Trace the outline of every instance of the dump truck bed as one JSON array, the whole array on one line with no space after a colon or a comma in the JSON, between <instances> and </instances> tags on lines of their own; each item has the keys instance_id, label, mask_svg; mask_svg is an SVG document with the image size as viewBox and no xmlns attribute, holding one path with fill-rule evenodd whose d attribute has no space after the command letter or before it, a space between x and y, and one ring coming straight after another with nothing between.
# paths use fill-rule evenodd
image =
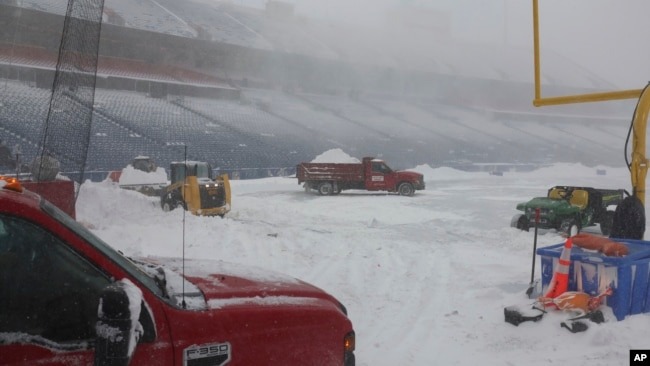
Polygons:
<instances>
[{"instance_id":1,"label":"dump truck bed","mask_svg":"<svg viewBox=\"0 0 650 366\"><path fill-rule=\"evenodd\" d=\"M316 181L320 180L333 181L347 181L351 182L355 181L364 182L364 168L363 164L347 163L302 163L297 165L296 174L299 183L306 181Z\"/></svg>"}]
</instances>

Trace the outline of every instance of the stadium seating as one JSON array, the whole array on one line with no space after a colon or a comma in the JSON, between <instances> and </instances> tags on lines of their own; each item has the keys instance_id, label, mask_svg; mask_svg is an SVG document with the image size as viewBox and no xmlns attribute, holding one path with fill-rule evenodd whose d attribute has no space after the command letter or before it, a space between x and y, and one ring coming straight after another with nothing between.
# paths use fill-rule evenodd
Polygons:
<instances>
[{"instance_id":1,"label":"stadium seating","mask_svg":"<svg viewBox=\"0 0 650 366\"><path fill-rule=\"evenodd\" d=\"M354 157L374 156L386 159L393 168L407 168L426 163L434 166L462 161L483 162L504 162L561 160L564 156L587 163L602 163L601 156L618 156L618 147L611 144L612 139L624 141L627 124L592 123L608 119L594 115L544 113L520 106L519 89L530 78L528 67L503 68L503 57L519 60L529 53L511 52L503 56L488 47L478 47L483 56L481 64L465 56L467 45L456 45L443 55L424 53L417 37L398 42L391 42L364 31L350 32L351 25L338 26L296 17L277 19L263 10L244 7L229 2L155 1L112 0L104 5L104 20L117 38L107 40L110 51L99 56L95 102L86 170L93 171L120 170L137 155L152 156L160 167L184 158L183 144L188 147L188 158L208 162L221 171L236 172L241 178L290 173L298 162L307 161L329 149L340 148ZM41 34L36 30L24 45L0 38L0 138L9 146L21 145L25 160L37 155L44 123L48 117L64 123L73 117L67 109L49 111L50 91L44 69L53 74L57 59L56 46L37 42ZM58 19L50 14L64 15L66 4L58 0L22 0L18 2L0 0L0 5L47 13L49 37L54 40ZM578 80L579 87L599 86L593 75L562 67L558 75ZM147 53L136 57L121 37L130 32L138 33L138 45L147 48ZM299 69L295 75L274 75L277 66L264 63L288 61ZM326 70L305 85L293 80L283 82L281 76L311 75L313 70ZM192 55L191 61L185 60L184 45L214 47ZM360 69L368 73L340 88L337 83ZM411 94L401 89L390 89L391 80L412 85ZM61 150L64 168L73 166L66 163L77 152ZM368 87L359 91L351 87L358 80ZM250 72L267 67L270 74ZM249 69L231 66L250 62ZM399 73L405 70L425 70L421 73ZM177 54L168 54L176 45L181 49ZM220 68L227 61L231 63L228 71ZM436 38L437 46L450 46ZM316 85L327 80L330 85Z\"/></svg>"}]
</instances>

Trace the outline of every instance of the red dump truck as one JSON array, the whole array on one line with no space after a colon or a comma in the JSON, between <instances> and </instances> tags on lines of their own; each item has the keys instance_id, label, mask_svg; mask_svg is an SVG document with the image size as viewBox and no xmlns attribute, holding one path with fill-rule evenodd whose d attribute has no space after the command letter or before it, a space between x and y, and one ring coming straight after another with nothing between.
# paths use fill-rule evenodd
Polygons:
<instances>
[{"instance_id":1,"label":"red dump truck","mask_svg":"<svg viewBox=\"0 0 650 366\"><path fill-rule=\"evenodd\" d=\"M364 157L361 163L299 163L296 168L296 175L299 184L304 184L306 191L313 189L322 195L337 194L344 190L356 189L360 190L396 192L405 196L412 196L416 191L425 189L423 174L409 171L394 171L382 160L369 157Z\"/></svg>"},{"instance_id":2,"label":"red dump truck","mask_svg":"<svg viewBox=\"0 0 650 366\"><path fill-rule=\"evenodd\" d=\"M51 203L23 187L15 177L0 177L0 365L107 366L148 365L171 366L210 366L321 365L355 366L355 335L345 307L333 296L314 286L288 276L219 261L184 260L169 258L127 258Z\"/></svg>"}]
</instances>

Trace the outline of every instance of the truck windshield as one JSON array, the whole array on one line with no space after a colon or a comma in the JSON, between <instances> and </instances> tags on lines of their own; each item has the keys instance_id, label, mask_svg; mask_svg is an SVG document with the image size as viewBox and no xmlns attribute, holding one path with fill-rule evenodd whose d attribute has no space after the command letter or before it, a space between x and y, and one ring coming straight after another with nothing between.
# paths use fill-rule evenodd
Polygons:
<instances>
[{"instance_id":1,"label":"truck windshield","mask_svg":"<svg viewBox=\"0 0 650 366\"><path fill-rule=\"evenodd\" d=\"M207 178L212 179L211 169L209 165L205 164L197 164L196 167L196 176L199 178Z\"/></svg>"},{"instance_id":2,"label":"truck windshield","mask_svg":"<svg viewBox=\"0 0 650 366\"><path fill-rule=\"evenodd\" d=\"M157 285L154 279L139 268L129 259L108 245L82 225L73 219L58 208L42 198L41 203L41 209L52 217L84 239L90 244L111 260L117 264L144 286L159 297L164 298L163 292Z\"/></svg>"}]
</instances>

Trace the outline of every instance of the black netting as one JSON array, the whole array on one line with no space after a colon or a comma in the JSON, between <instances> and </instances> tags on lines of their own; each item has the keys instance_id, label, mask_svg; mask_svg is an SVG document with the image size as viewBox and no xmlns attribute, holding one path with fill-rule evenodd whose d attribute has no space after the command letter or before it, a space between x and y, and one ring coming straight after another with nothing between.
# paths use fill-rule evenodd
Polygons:
<instances>
[{"instance_id":1,"label":"black netting","mask_svg":"<svg viewBox=\"0 0 650 366\"><path fill-rule=\"evenodd\" d=\"M69 0L66 13L49 107L41 138L41 149L33 170L36 174L35 180L45 180L52 170L53 158L66 162L71 170L81 172L76 178L79 184L83 181L91 129L99 45L104 0Z\"/></svg>"}]
</instances>

